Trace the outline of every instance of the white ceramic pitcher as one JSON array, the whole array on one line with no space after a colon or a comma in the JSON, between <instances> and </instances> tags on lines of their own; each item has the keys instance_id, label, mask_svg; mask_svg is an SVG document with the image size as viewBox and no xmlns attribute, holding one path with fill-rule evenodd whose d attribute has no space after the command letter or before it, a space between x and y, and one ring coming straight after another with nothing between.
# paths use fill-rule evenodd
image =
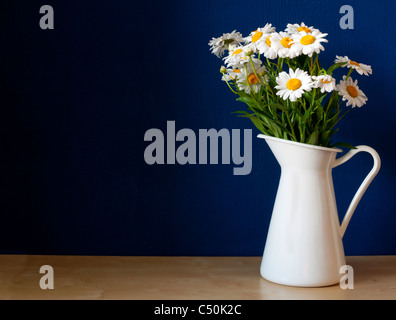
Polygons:
<instances>
[{"instance_id":1,"label":"white ceramic pitcher","mask_svg":"<svg viewBox=\"0 0 396 320\"><path fill-rule=\"evenodd\" d=\"M336 159L337 153L343 151L339 149L321 147L270 137L261 134L257 137L265 139L281 167L281 175L266 242L260 271L262 276L269 281L281 284L294 286L313 287L332 285L338 283L344 273L340 273L340 267L346 264L342 239L348 224L357 205L366 189L380 169L380 158L375 150L367 146L358 146L350 151L340 158ZM332 178L332 168L344 163L357 153L362 151L370 153L374 159L374 166L357 191L345 215L341 226L339 222Z\"/></svg>"}]
</instances>

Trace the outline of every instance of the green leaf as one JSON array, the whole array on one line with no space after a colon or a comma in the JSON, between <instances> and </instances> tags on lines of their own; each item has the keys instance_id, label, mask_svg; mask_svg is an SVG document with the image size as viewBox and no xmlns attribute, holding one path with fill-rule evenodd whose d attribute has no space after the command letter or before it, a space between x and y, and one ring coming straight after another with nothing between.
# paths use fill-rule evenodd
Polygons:
<instances>
[{"instance_id":1,"label":"green leaf","mask_svg":"<svg viewBox=\"0 0 396 320\"><path fill-rule=\"evenodd\" d=\"M303 123L301 122L299 122L298 125L298 127L300 135L300 140L303 141L305 140L305 127Z\"/></svg>"},{"instance_id":2,"label":"green leaf","mask_svg":"<svg viewBox=\"0 0 396 320\"><path fill-rule=\"evenodd\" d=\"M301 120L303 124L305 124L308 118L311 114L313 112L312 109L312 105L311 107L307 109L303 116Z\"/></svg>"},{"instance_id":3,"label":"green leaf","mask_svg":"<svg viewBox=\"0 0 396 320\"><path fill-rule=\"evenodd\" d=\"M327 95L327 93L323 94L317 99L317 100L321 105L323 100Z\"/></svg>"},{"instance_id":4,"label":"green leaf","mask_svg":"<svg viewBox=\"0 0 396 320\"><path fill-rule=\"evenodd\" d=\"M327 71L328 76L329 75L332 75L332 72L336 69L346 64L348 62L339 62L341 63L336 63L331 66Z\"/></svg>"},{"instance_id":5,"label":"green leaf","mask_svg":"<svg viewBox=\"0 0 396 320\"><path fill-rule=\"evenodd\" d=\"M314 104L316 93L316 89L315 89L313 90L312 91L312 95L311 100L312 98L311 102L311 105L315 105Z\"/></svg>"},{"instance_id":6,"label":"green leaf","mask_svg":"<svg viewBox=\"0 0 396 320\"><path fill-rule=\"evenodd\" d=\"M306 92L303 94L304 96L305 97L309 100L308 101L312 100L312 94L310 92Z\"/></svg>"},{"instance_id":7,"label":"green leaf","mask_svg":"<svg viewBox=\"0 0 396 320\"><path fill-rule=\"evenodd\" d=\"M324 113L321 105L319 105L316 110L316 114L318 118L319 122L320 121L323 119Z\"/></svg>"},{"instance_id":8,"label":"green leaf","mask_svg":"<svg viewBox=\"0 0 396 320\"><path fill-rule=\"evenodd\" d=\"M283 111L288 111L288 109L284 106L279 103L274 103L276 104L271 104L271 106L273 106L277 108L278 109L279 109Z\"/></svg>"},{"instance_id":9,"label":"green leaf","mask_svg":"<svg viewBox=\"0 0 396 320\"><path fill-rule=\"evenodd\" d=\"M332 131L333 130L326 130L328 131L323 131L322 134L322 140L326 140L324 141L328 140L331 135Z\"/></svg>"},{"instance_id":10,"label":"green leaf","mask_svg":"<svg viewBox=\"0 0 396 320\"><path fill-rule=\"evenodd\" d=\"M231 112L231 114L239 114L238 116L242 117L243 116L249 116L254 115L246 111L233 111L235 112Z\"/></svg>"},{"instance_id":11,"label":"green leaf","mask_svg":"<svg viewBox=\"0 0 396 320\"><path fill-rule=\"evenodd\" d=\"M255 116L255 114L252 114L245 111L238 111L233 113L240 113L239 117L242 117L249 118L260 132L261 132L268 135L268 133L265 129L263 125L262 121Z\"/></svg>"},{"instance_id":12,"label":"green leaf","mask_svg":"<svg viewBox=\"0 0 396 320\"><path fill-rule=\"evenodd\" d=\"M318 145L318 141L319 135L318 129L316 126L314 130L307 139L306 143L309 144L314 145Z\"/></svg>"},{"instance_id":13,"label":"green leaf","mask_svg":"<svg viewBox=\"0 0 396 320\"><path fill-rule=\"evenodd\" d=\"M305 55L301 55L305 57L304 65L303 65L302 69L305 70L307 70L305 68L307 67L310 60L311 59L307 56Z\"/></svg>"},{"instance_id":14,"label":"green leaf","mask_svg":"<svg viewBox=\"0 0 396 320\"><path fill-rule=\"evenodd\" d=\"M249 105L254 104L254 100L252 98L248 97L245 96L245 97L242 96L238 98L235 100L242 102L243 102Z\"/></svg>"}]
</instances>

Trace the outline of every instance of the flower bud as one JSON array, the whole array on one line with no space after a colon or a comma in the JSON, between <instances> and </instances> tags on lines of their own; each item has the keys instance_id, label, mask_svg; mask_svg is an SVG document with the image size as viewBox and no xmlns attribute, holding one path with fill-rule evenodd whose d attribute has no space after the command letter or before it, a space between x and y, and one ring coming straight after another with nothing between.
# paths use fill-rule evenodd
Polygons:
<instances>
[{"instance_id":1,"label":"flower bud","mask_svg":"<svg viewBox=\"0 0 396 320\"><path fill-rule=\"evenodd\" d=\"M246 56L250 56L254 54L254 52L253 48L249 47L247 47L244 51Z\"/></svg>"},{"instance_id":2,"label":"flower bud","mask_svg":"<svg viewBox=\"0 0 396 320\"><path fill-rule=\"evenodd\" d=\"M224 74L227 73L227 69L223 66L221 66L220 71L220 73Z\"/></svg>"}]
</instances>

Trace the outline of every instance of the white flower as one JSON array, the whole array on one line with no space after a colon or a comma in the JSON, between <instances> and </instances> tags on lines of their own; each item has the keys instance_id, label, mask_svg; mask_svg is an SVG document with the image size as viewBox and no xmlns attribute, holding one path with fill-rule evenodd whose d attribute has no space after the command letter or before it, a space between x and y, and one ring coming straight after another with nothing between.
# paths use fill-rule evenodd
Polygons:
<instances>
[{"instance_id":1,"label":"white flower","mask_svg":"<svg viewBox=\"0 0 396 320\"><path fill-rule=\"evenodd\" d=\"M314 76L312 77L314 81L314 88L320 88L322 93L327 92L331 92L335 89L336 85L335 84L335 80L332 76L328 75L320 75L318 76Z\"/></svg>"},{"instance_id":2,"label":"white flower","mask_svg":"<svg viewBox=\"0 0 396 320\"><path fill-rule=\"evenodd\" d=\"M231 81L235 80L236 81L241 74L242 74L240 69L236 68L230 68L232 69L227 69L222 78L223 81Z\"/></svg>"},{"instance_id":3,"label":"white flower","mask_svg":"<svg viewBox=\"0 0 396 320\"><path fill-rule=\"evenodd\" d=\"M272 27L272 24L267 24L262 28L258 28L255 31L251 32L249 36L245 38L245 41L251 45L255 52L260 52L260 47L261 47L266 44L265 43L266 39L268 35L275 31L275 27Z\"/></svg>"},{"instance_id":4,"label":"white flower","mask_svg":"<svg viewBox=\"0 0 396 320\"><path fill-rule=\"evenodd\" d=\"M277 58L277 52L273 49L271 39L272 39L272 35L273 33L269 34L267 34L263 35L263 42L261 42L259 47L258 49L260 54L261 54L265 55L263 56L269 59L273 59Z\"/></svg>"},{"instance_id":5,"label":"white flower","mask_svg":"<svg viewBox=\"0 0 396 320\"><path fill-rule=\"evenodd\" d=\"M318 30L314 30L313 32L309 34L303 31L292 35L294 42L293 49L297 55L303 54L312 57L314 52L318 54L320 53L320 49L324 51L324 47L321 44L321 42L328 42L328 40L323 38L328 35L326 33L322 33Z\"/></svg>"},{"instance_id":6,"label":"white flower","mask_svg":"<svg viewBox=\"0 0 396 320\"><path fill-rule=\"evenodd\" d=\"M286 29L284 30L287 32L291 34L298 33L304 31L308 34L312 33L313 31L318 30L311 26L312 27L308 27L303 21L301 24L288 24Z\"/></svg>"},{"instance_id":7,"label":"white flower","mask_svg":"<svg viewBox=\"0 0 396 320\"><path fill-rule=\"evenodd\" d=\"M250 48L248 44L247 46L241 46L235 47L231 46L230 49L229 53L227 57L223 58L225 63L227 64L227 67L241 68L245 63L250 63L250 61L249 57L251 46ZM256 63L262 62L253 56L251 56L252 61Z\"/></svg>"},{"instance_id":8,"label":"white flower","mask_svg":"<svg viewBox=\"0 0 396 320\"><path fill-rule=\"evenodd\" d=\"M255 48L252 43L245 45L243 49L245 53L246 56L251 56L256 52Z\"/></svg>"},{"instance_id":9,"label":"white flower","mask_svg":"<svg viewBox=\"0 0 396 320\"><path fill-rule=\"evenodd\" d=\"M241 69L241 73L238 77L237 82L239 89L244 91L247 93L251 93L252 89L256 94L260 88L264 83L268 81L268 76L264 75L267 70L265 67L258 63L254 63L254 70L251 64L247 64Z\"/></svg>"},{"instance_id":10,"label":"white flower","mask_svg":"<svg viewBox=\"0 0 396 320\"><path fill-rule=\"evenodd\" d=\"M230 66L234 66L242 64L246 62L249 62L249 57L245 54L244 47L245 46L230 46L229 53L227 57L223 58L228 67Z\"/></svg>"},{"instance_id":11,"label":"white flower","mask_svg":"<svg viewBox=\"0 0 396 320\"><path fill-rule=\"evenodd\" d=\"M357 84L358 82L356 79L354 82L350 76L347 80L345 75L344 74L343 78L337 86L336 85L337 90L342 97L342 101L347 101L346 107L352 105L352 108L356 107L354 106L360 107L366 103L368 99L364 93L360 90Z\"/></svg>"},{"instance_id":12,"label":"white flower","mask_svg":"<svg viewBox=\"0 0 396 320\"><path fill-rule=\"evenodd\" d=\"M293 45L294 41L289 33L284 32L281 32L277 33L273 33L271 36L271 45L272 49L276 52L278 57L282 58L289 57L287 58L292 58L296 57L296 52L292 50Z\"/></svg>"},{"instance_id":13,"label":"white flower","mask_svg":"<svg viewBox=\"0 0 396 320\"><path fill-rule=\"evenodd\" d=\"M224 33L222 37L217 38L213 38L209 41L209 45L211 46L210 50L219 58L223 56L224 52L228 49L229 45L237 45L244 41L244 40L241 33L237 32L235 30L230 33Z\"/></svg>"},{"instance_id":14,"label":"white flower","mask_svg":"<svg viewBox=\"0 0 396 320\"><path fill-rule=\"evenodd\" d=\"M289 74L283 71L279 75L276 79L276 83L279 84L274 88L280 90L276 94L283 98L285 101L289 98L291 102L297 101L297 99L301 97L304 92L308 92L312 90L314 84L311 78L308 73L298 68L294 71L290 68Z\"/></svg>"},{"instance_id":15,"label":"white flower","mask_svg":"<svg viewBox=\"0 0 396 320\"><path fill-rule=\"evenodd\" d=\"M370 74L372 74L372 70L371 66L362 63L358 63L349 59L347 56L342 57L340 56L336 56L335 63L346 62L342 67L346 67L355 69L361 76L363 74L367 76Z\"/></svg>"}]
</instances>

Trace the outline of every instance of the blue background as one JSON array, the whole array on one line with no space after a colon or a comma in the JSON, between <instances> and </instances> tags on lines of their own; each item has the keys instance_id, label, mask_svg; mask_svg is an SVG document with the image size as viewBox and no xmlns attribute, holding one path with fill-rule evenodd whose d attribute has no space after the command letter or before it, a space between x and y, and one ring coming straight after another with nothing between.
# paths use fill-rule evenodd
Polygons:
<instances>
[{"instance_id":1,"label":"blue background","mask_svg":"<svg viewBox=\"0 0 396 320\"><path fill-rule=\"evenodd\" d=\"M328 33L326 49L320 56L322 65L330 66L336 55L347 55L353 60L371 65L374 73L371 77L358 76L359 85L369 98L367 105L353 110L340 124L337 138L356 145L367 144L376 149L382 158L382 168L359 204L344 237L345 253L351 255L396 254L396 229L395 76L395 1L313 1L235 1L142 1L69 0L65 1L2 1L0 9L0 142L0 209L0 253L121 255L262 255L280 174L279 166L264 141L255 138L257 131L249 120L235 117L231 112L245 109L220 79L221 60L210 53L207 41L235 29L245 35L269 22L282 31L288 23L304 22ZM158 128L166 132L166 120L176 120L176 129L253 129L253 169L248 176L233 176L232 165L146 165L143 155L148 142L142 140L147 129ZM339 214L341 218L359 185L372 166L371 155L361 153L333 172ZM39 8L45 4L53 5L55 13L55 30L41 30ZM354 9L354 30L341 30L339 7L349 3Z\"/></svg>"}]
</instances>

